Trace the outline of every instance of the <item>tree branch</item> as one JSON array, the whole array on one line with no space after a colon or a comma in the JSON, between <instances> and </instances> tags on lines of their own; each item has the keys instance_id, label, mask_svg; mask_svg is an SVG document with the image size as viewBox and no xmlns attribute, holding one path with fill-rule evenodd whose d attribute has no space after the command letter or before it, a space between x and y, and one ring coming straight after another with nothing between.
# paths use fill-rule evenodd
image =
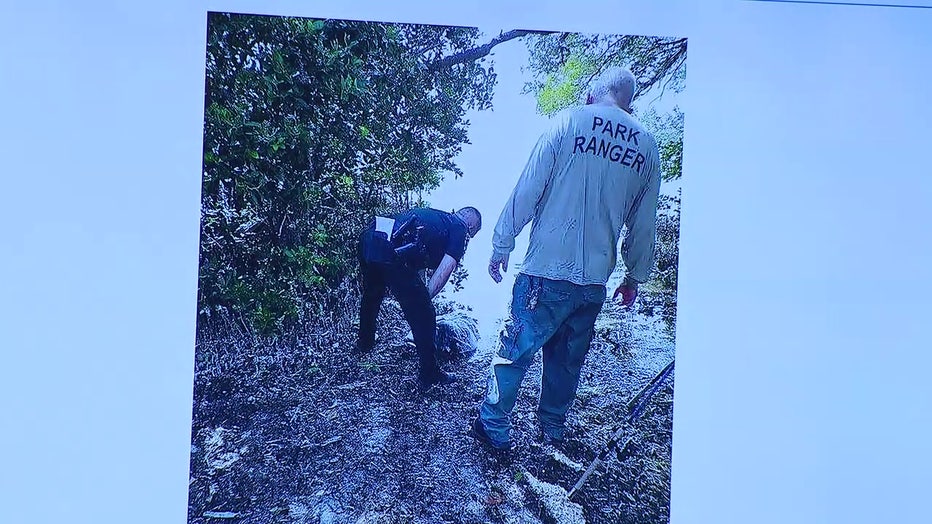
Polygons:
<instances>
[{"instance_id":1,"label":"tree branch","mask_svg":"<svg viewBox=\"0 0 932 524\"><path fill-rule=\"evenodd\" d=\"M673 73L676 69L682 65L682 60L685 56L686 51L685 40L680 47L674 54L669 56L660 67L656 69L653 76L645 84L641 84L636 93L633 99L637 99L642 95L653 87L655 83L667 75Z\"/></svg>"},{"instance_id":2,"label":"tree branch","mask_svg":"<svg viewBox=\"0 0 932 524\"><path fill-rule=\"evenodd\" d=\"M431 64L428 68L433 71L451 67L458 64L475 61L488 55L495 46L513 39L520 38L532 34L552 34L556 31L516 30L501 33L498 37L494 38L484 45L465 50L443 58Z\"/></svg>"}]
</instances>

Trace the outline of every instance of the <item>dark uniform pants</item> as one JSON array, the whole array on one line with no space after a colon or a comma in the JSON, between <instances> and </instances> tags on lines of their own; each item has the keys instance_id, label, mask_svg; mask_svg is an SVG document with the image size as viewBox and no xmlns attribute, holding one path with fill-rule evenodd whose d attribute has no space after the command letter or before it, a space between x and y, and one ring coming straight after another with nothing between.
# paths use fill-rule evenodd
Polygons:
<instances>
[{"instance_id":1,"label":"dark uniform pants","mask_svg":"<svg viewBox=\"0 0 932 524\"><path fill-rule=\"evenodd\" d=\"M366 231L360 239L359 258L362 287L359 321L359 345L361 349L368 350L374 347L377 317L386 291L390 291L398 302L411 329L419 358L420 372L421 377L429 378L436 374L439 370L435 354L436 313L425 283L419 276L417 271L409 267L395 257L385 254L386 240L378 238L372 231Z\"/></svg>"}]
</instances>

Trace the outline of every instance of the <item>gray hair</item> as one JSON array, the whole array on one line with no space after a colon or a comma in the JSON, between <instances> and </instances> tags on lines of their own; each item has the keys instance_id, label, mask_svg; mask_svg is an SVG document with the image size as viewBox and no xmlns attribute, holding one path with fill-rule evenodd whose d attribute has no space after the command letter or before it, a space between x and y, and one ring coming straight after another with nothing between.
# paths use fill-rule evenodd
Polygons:
<instances>
[{"instance_id":1,"label":"gray hair","mask_svg":"<svg viewBox=\"0 0 932 524\"><path fill-rule=\"evenodd\" d=\"M627 68L616 66L608 68L597 77L592 83L590 89L591 96L597 101L612 101L621 108L625 109L629 108L637 88L637 81L633 73Z\"/></svg>"}]
</instances>

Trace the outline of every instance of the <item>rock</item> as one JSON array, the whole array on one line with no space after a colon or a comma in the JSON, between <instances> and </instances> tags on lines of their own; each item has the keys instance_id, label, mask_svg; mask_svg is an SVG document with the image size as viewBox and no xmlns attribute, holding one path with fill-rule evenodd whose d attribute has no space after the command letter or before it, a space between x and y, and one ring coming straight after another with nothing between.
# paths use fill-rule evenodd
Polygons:
<instances>
[{"instance_id":1,"label":"rock","mask_svg":"<svg viewBox=\"0 0 932 524\"><path fill-rule=\"evenodd\" d=\"M437 318L437 333L435 341L439 352L444 352L449 358L467 358L475 353L478 347L479 337L478 321L462 311L455 311Z\"/></svg>"},{"instance_id":2,"label":"rock","mask_svg":"<svg viewBox=\"0 0 932 524\"><path fill-rule=\"evenodd\" d=\"M478 348L479 336L478 321L462 310L456 310L437 317L435 343L438 357L445 360L451 360L471 357ZM407 344L413 346L413 336L409 329L405 340Z\"/></svg>"},{"instance_id":3,"label":"rock","mask_svg":"<svg viewBox=\"0 0 932 524\"><path fill-rule=\"evenodd\" d=\"M343 522L343 516L340 511L340 504L335 500L325 496L314 508L314 516L320 524L335 524L339 522Z\"/></svg>"},{"instance_id":4,"label":"rock","mask_svg":"<svg viewBox=\"0 0 932 524\"><path fill-rule=\"evenodd\" d=\"M567 492L561 487L541 481L528 472L523 471L530 489L537 497L544 511L555 524L586 524L581 506L570 501L567 497Z\"/></svg>"}]
</instances>

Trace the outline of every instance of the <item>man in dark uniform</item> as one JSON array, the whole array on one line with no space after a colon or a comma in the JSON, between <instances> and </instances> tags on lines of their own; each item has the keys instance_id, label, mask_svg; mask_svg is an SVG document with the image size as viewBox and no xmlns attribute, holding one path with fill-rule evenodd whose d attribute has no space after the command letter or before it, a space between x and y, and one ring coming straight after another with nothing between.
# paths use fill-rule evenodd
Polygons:
<instances>
[{"instance_id":1,"label":"man in dark uniform","mask_svg":"<svg viewBox=\"0 0 932 524\"><path fill-rule=\"evenodd\" d=\"M398 302L411 329L419 358L419 382L423 389L455 382L456 377L441 370L436 360L435 347L436 313L432 300L442 289L464 256L468 242L481 228L481 215L474 207L465 207L453 213L427 208L416 208L394 216L373 221L360 237L359 256L362 290L359 320L358 350L363 353L371 350L375 343L376 319L386 291L389 290ZM419 275L420 270L431 269L433 273L427 284ZM379 227L380 220L385 222L393 225Z\"/></svg>"}]
</instances>

